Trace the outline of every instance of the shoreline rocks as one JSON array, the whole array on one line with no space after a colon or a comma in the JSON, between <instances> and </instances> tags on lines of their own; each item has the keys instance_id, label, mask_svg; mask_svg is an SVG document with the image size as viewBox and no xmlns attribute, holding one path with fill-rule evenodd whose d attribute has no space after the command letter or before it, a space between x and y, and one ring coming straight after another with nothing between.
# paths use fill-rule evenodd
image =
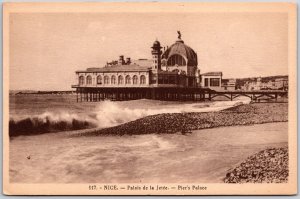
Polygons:
<instances>
[{"instance_id":1,"label":"shoreline rocks","mask_svg":"<svg viewBox=\"0 0 300 199\"><path fill-rule=\"evenodd\" d=\"M255 154L249 157L238 166L227 173L224 179L224 183L286 183L288 180L288 176L289 172L288 168L288 150L287 146L282 148L272 148L266 149Z\"/></svg>"},{"instance_id":2,"label":"shoreline rocks","mask_svg":"<svg viewBox=\"0 0 300 199\"><path fill-rule=\"evenodd\" d=\"M255 103L251 104L241 105L217 112L209 112L173 113L168 113L148 116L140 119L116 126L102 129L94 129L77 135L91 136L114 135L128 135L151 134L176 133L181 132L190 132L194 130L227 126L247 125L268 123L273 122L288 122L288 103Z\"/></svg>"}]
</instances>

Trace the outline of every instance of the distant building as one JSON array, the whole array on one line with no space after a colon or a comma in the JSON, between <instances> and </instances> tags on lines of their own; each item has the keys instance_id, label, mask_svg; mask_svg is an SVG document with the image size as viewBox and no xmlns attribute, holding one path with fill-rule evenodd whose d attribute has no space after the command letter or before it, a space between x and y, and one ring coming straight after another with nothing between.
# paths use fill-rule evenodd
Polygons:
<instances>
[{"instance_id":1,"label":"distant building","mask_svg":"<svg viewBox=\"0 0 300 199\"><path fill-rule=\"evenodd\" d=\"M276 90L276 87L275 80L270 80L262 82L261 90Z\"/></svg>"},{"instance_id":2,"label":"distant building","mask_svg":"<svg viewBox=\"0 0 300 199\"><path fill-rule=\"evenodd\" d=\"M236 90L236 79L222 79L222 87L224 91L231 91Z\"/></svg>"},{"instance_id":3,"label":"distant building","mask_svg":"<svg viewBox=\"0 0 300 199\"><path fill-rule=\"evenodd\" d=\"M275 80L275 85L276 89L280 90L284 90L287 91L288 89L288 77L284 78L279 78Z\"/></svg>"},{"instance_id":4,"label":"distant building","mask_svg":"<svg viewBox=\"0 0 300 199\"><path fill-rule=\"evenodd\" d=\"M287 76L285 77L278 77L280 78L274 77L255 78L253 78L245 82L245 84L240 88L243 90L283 90L287 91L288 89L288 78Z\"/></svg>"},{"instance_id":5,"label":"distant building","mask_svg":"<svg viewBox=\"0 0 300 199\"><path fill-rule=\"evenodd\" d=\"M262 86L261 78L253 78L251 79L245 83L244 88L243 86L243 90L251 91L252 90L261 90Z\"/></svg>"},{"instance_id":6,"label":"distant building","mask_svg":"<svg viewBox=\"0 0 300 199\"><path fill-rule=\"evenodd\" d=\"M222 90L222 72L210 72L202 74L201 75L201 87L205 88L209 88L215 90Z\"/></svg>"}]
</instances>

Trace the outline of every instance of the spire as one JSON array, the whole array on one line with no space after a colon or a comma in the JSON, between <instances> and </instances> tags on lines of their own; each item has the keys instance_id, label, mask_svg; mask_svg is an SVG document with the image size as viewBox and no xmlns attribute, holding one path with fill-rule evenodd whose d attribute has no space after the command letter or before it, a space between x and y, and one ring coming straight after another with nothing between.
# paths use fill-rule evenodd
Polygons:
<instances>
[{"instance_id":1,"label":"spire","mask_svg":"<svg viewBox=\"0 0 300 199\"><path fill-rule=\"evenodd\" d=\"M181 32L179 31L177 31L178 35L178 40L175 42L179 42L184 43L184 42L181 38Z\"/></svg>"},{"instance_id":2,"label":"spire","mask_svg":"<svg viewBox=\"0 0 300 199\"><path fill-rule=\"evenodd\" d=\"M178 35L178 39L181 40L181 32L179 31L177 31Z\"/></svg>"}]
</instances>

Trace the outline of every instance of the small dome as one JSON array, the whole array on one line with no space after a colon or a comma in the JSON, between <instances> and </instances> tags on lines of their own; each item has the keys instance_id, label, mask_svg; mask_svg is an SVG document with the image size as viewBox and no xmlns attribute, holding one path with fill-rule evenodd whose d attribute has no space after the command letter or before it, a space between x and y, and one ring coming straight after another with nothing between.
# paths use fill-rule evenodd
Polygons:
<instances>
[{"instance_id":1,"label":"small dome","mask_svg":"<svg viewBox=\"0 0 300 199\"><path fill-rule=\"evenodd\" d=\"M171 57L172 55L177 54L178 54L186 58L188 63L186 64L189 66L196 66L198 65L197 60L197 55L195 51L190 47L185 44L184 44L183 40L179 39L174 43L163 53L162 57L167 59Z\"/></svg>"},{"instance_id":2,"label":"small dome","mask_svg":"<svg viewBox=\"0 0 300 199\"><path fill-rule=\"evenodd\" d=\"M153 46L156 45L160 45L160 43L157 39L155 42L154 40Z\"/></svg>"},{"instance_id":3,"label":"small dome","mask_svg":"<svg viewBox=\"0 0 300 199\"><path fill-rule=\"evenodd\" d=\"M160 43L157 39L156 41L154 41L152 48L155 49L160 49L161 47Z\"/></svg>"}]
</instances>

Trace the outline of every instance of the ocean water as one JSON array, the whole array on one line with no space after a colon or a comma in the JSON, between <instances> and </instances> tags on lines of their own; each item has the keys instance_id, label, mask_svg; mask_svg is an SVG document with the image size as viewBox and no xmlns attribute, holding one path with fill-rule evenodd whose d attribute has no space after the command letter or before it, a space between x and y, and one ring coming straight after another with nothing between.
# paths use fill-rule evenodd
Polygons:
<instances>
[{"instance_id":1,"label":"ocean water","mask_svg":"<svg viewBox=\"0 0 300 199\"><path fill-rule=\"evenodd\" d=\"M37 132L52 132L90 128L102 128L114 126L141 118L150 115L165 113L196 112L202 112L217 111L243 103L249 103L249 99L246 98L233 101L196 102L174 102L151 100L142 99L142 100L123 101L115 102L110 101L92 102L84 102L76 103L76 95L12 95L10 98L10 132L15 132L22 131L26 133Z\"/></svg>"},{"instance_id":2,"label":"ocean water","mask_svg":"<svg viewBox=\"0 0 300 199\"><path fill-rule=\"evenodd\" d=\"M79 129L90 128L102 128L116 125L150 115L164 113L217 111L243 103L249 103L248 99L239 99L235 101L194 102L170 102L146 100L115 102L108 101L76 103L76 96L70 95L21 95L19 96L10 96L10 119L16 130L37 131L49 131L51 132L38 135L22 135L11 138L9 144L9 173L10 181L14 183L144 183L190 183L221 182L228 170L251 155L265 148L283 146L287 145L287 123L274 123L249 126L224 127L220 128L198 130L189 135L173 134L161 134L115 136L100 136L94 137L84 136L78 137L70 136Z\"/></svg>"},{"instance_id":3,"label":"ocean water","mask_svg":"<svg viewBox=\"0 0 300 199\"><path fill-rule=\"evenodd\" d=\"M239 127L240 126L198 130L189 135L175 134L156 134L127 136L70 137L68 132L56 133L28 136L20 136L13 138L10 142L10 182L15 183L221 183L228 170L235 167L249 156L269 147L281 147L287 145L288 135L287 131L288 123L273 123Z\"/></svg>"}]
</instances>

